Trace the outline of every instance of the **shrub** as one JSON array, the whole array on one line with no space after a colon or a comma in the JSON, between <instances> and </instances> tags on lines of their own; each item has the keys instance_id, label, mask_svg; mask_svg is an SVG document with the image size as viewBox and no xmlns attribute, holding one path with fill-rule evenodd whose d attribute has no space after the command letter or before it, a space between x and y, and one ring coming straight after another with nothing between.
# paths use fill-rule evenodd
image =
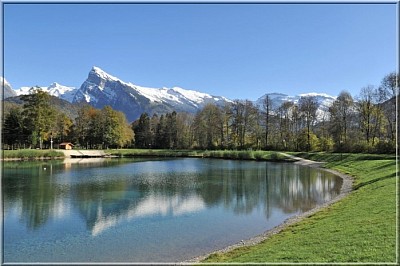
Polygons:
<instances>
[{"instance_id":1,"label":"shrub","mask_svg":"<svg viewBox=\"0 0 400 266\"><path fill-rule=\"evenodd\" d=\"M395 153L395 143L391 141L392 142L386 141L380 141L375 145L374 150L377 153Z\"/></svg>"}]
</instances>

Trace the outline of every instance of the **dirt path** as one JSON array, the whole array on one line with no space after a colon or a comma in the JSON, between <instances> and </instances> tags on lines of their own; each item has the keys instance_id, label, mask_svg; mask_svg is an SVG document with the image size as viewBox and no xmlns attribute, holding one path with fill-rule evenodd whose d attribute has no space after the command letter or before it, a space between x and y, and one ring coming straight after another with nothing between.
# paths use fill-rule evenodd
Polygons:
<instances>
[{"instance_id":1,"label":"dirt path","mask_svg":"<svg viewBox=\"0 0 400 266\"><path fill-rule=\"evenodd\" d=\"M305 159L284 153L280 153L285 156L286 156L295 161L294 164L300 165L307 166L320 169L334 174L342 178L343 182L340 193L338 196L331 200L304 213L294 216L286 220L278 226L272 229L267 231L262 234L249 239L240 241L240 242L222 249L221 250L217 250L207 254L193 258L182 263L196 263L200 262L205 259L211 254L216 253L225 253L239 247L255 245L263 241L280 232L288 226L294 224L328 206L340 200L345 197L348 193L352 191L353 178L350 176L341 173L334 170L330 169L323 168L324 162L318 162L310 160Z\"/></svg>"},{"instance_id":2,"label":"dirt path","mask_svg":"<svg viewBox=\"0 0 400 266\"><path fill-rule=\"evenodd\" d=\"M64 153L65 157L69 158L70 157L74 156L91 157L102 157L106 155L106 153L102 150L56 150Z\"/></svg>"}]
</instances>

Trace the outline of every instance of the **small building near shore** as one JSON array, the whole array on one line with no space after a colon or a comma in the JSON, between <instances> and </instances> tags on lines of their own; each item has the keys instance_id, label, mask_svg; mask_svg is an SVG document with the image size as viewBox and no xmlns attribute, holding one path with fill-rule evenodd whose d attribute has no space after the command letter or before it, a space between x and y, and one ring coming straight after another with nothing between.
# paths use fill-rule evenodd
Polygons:
<instances>
[{"instance_id":1,"label":"small building near shore","mask_svg":"<svg viewBox=\"0 0 400 266\"><path fill-rule=\"evenodd\" d=\"M74 145L72 143L68 142L64 142L59 144L59 149L72 150Z\"/></svg>"}]
</instances>

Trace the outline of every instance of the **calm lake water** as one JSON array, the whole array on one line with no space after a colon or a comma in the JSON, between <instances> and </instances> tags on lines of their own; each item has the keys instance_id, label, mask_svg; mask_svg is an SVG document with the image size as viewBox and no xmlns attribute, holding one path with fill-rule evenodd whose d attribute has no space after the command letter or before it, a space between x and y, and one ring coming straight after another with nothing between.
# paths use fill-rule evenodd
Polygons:
<instances>
[{"instance_id":1,"label":"calm lake water","mask_svg":"<svg viewBox=\"0 0 400 266\"><path fill-rule=\"evenodd\" d=\"M182 158L157 160L141 159L70 159L63 161L17 162L5 162L3 172L3 254L5 263L24 262L178 262L213 251L255 236L282 223L285 219L310 209L329 200L339 194L343 179L323 171L287 163L278 163L208 159Z\"/></svg>"}]
</instances>

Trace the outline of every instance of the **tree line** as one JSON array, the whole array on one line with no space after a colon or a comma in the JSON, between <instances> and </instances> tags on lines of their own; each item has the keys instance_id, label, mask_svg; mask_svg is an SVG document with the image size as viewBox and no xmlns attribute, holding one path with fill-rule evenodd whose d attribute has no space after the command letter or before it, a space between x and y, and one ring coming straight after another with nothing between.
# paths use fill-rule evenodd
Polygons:
<instances>
[{"instance_id":1,"label":"tree line","mask_svg":"<svg viewBox=\"0 0 400 266\"><path fill-rule=\"evenodd\" d=\"M24 103L22 107L18 106L12 107L4 117L3 132L3 147L7 149L32 148L50 148L53 140L56 148L59 143L66 142L72 142L77 146L81 148L95 148L99 149L112 147L115 148L130 146L134 139L134 133L124 114L112 109L109 105L100 110L87 105L81 107L78 112L78 116L74 120L62 112L56 110L50 103L50 95L37 87L32 94L20 96Z\"/></svg>"},{"instance_id":2,"label":"tree line","mask_svg":"<svg viewBox=\"0 0 400 266\"><path fill-rule=\"evenodd\" d=\"M391 153L396 151L396 96L398 92L398 74L390 73L383 78L379 87L370 85L362 88L359 94L354 97L347 91L342 91L326 112L318 114L318 103L316 97L310 96L301 97L297 103L285 102L279 106L275 106L270 98L266 96L261 107L256 106L251 100L236 100L221 107L214 104L208 104L195 115L174 112L159 116L155 114L150 117L147 113L142 114L139 119L132 124L135 135L135 147L142 148L201 149L254 149L300 151L371 152Z\"/></svg>"},{"instance_id":3,"label":"tree line","mask_svg":"<svg viewBox=\"0 0 400 266\"><path fill-rule=\"evenodd\" d=\"M49 148L52 140L56 143L67 141L72 142L80 148L118 148L127 147L131 148L190 149L242 149L304 151L376 152L392 153L396 149L396 96L398 92L398 74L390 73L384 77L379 86L365 86L356 97L343 90L325 113L318 113L318 103L316 98L312 96L301 97L297 103L285 102L276 107L272 100L266 96L261 107L248 100L234 100L221 107L214 104L209 104L195 114L173 112L161 115L144 113L135 121L129 124L124 114L106 106L102 110L83 105L74 119L54 109L49 103L49 95L38 88L34 94L21 96L25 104L21 107L14 107L5 115L3 129L4 148Z\"/></svg>"}]
</instances>

